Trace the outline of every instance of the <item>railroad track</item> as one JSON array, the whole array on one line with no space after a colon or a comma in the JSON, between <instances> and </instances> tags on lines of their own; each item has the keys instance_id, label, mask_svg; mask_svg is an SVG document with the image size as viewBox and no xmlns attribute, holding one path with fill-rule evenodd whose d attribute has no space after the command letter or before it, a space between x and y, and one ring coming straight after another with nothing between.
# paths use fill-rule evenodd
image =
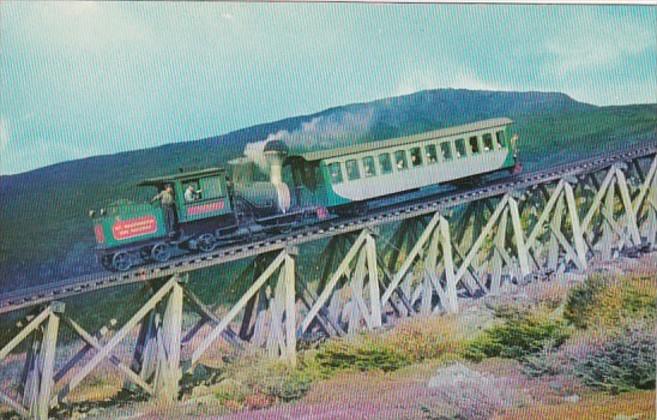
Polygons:
<instances>
[{"instance_id":1,"label":"railroad track","mask_svg":"<svg viewBox=\"0 0 657 420\"><path fill-rule=\"evenodd\" d=\"M464 191L458 191L404 203L392 208L376 210L365 216L353 217L334 222L329 226L312 226L287 234L281 234L265 239L219 249L209 253L188 255L168 262L139 267L124 273L110 273L104 272L85 275L36 287L21 289L0 295L0 314L7 313L15 310L106 288L126 285L200 269L298 245L328 237L448 209L463 204L485 198L493 197L571 176L576 176L599 171L619 162L625 162L657 153L657 141L619 152L611 152L542 170L510 177Z\"/></svg>"}]
</instances>

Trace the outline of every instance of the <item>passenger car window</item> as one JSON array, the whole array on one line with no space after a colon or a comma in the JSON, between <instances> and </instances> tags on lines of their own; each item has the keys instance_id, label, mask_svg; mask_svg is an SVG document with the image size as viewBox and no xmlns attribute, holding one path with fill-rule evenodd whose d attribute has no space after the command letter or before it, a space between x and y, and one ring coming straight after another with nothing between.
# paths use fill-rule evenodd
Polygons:
<instances>
[{"instance_id":1,"label":"passenger car window","mask_svg":"<svg viewBox=\"0 0 657 420\"><path fill-rule=\"evenodd\" d=\"M449 142L445 142L440 145L442 156L444 161L447 161L452 160L453 157L451 143Z\"/></svg>"},{"instance_id":2,"label":"passenger car window","mask_svg":"<svg viewBox=\"0 0 657 420\"><path fill-rule=\"evenodd\" d=\"M493 151L494 149L493 144L493 140L491 134L488 133L483 135L483 146L484 152Z\"/></svg>"},{"instance_id":3,"label":"passenger car window","mask_svg":"<svg viewBox=\"0 0 657 420\"><path fill-rule=\"evenodd\" d=\"M427 164L432 164L437 162L437 153L436 146L432 144L431 144L425 147L426 158Z\"/></svg>"},{"instance_id":4,"label":"passenger car window","mask_svg":"<svg viewBox=\"0 0 657 420\"><path fill-rule=\"evenodd\" d=\"M479 154L480 152L480 150L478 142L478 138L477 136L473 136L469 138L470 151L471 150L473 154Z\"/></svg>"},{"instance_id":5,"label":"passenger car window","mask_svg":"<svg viewBox=\"0 0 657 420\"><path fill-rule=\"evenodd\" d=\"M421 166L422 164L422 155L420 147L415 147L410 149L411 163L413 167Z\"/></svg>"},{"instance_id":6,"label":"passenger car window","mask_svg":"<svg viewBox=\"0 0 657 420\"><path fill-rule=\"evenodd\" d=\"M333 162L335 163L330 163L328 166L330 176L332 184L338 184L343 182L343 177L340 164L339 162Z\"/></svg>"},{"instance_id":7,"label":"passenger car window","mask_svg":"<svg viewBox=\"0 0 657 420\"><path fill-rule=\"evenodd\" d=\"M384 153L379 155L378 160L379 158L379 163L380 169L382 174L387 174L392 172L392 163L391 158L389 153Z\"/></svg>"},{"instance_id":8,"label":"passenger car window","mask_svg":"<svg viewBox=\"0 0 657 420\"><path fill-rule=\"evenodd\" d=\"M404 170L408 169L408 164L406 156L405 150L399 150L394 152L395 162L395 163L397 170Z\"/></svg>"},{"instance_id":9,"label":"passenger car window","mask_svg":"<svg viewBox=\"0 0 657 420\"><path fill-rule=\"evenodd\" d=\"M356 180L360 178L360 174L357 161L355 160L348 160L345 164L346 167L347 177L350 180Z\"/></svg>"},{"instance_id":10,"label":"passenger car window","mask_svg":"<svg viewBox=\"0 0 657 420\"><path fill-rule=\"evenodd\" d=\"M466 156L466 152L465 143L464 139L459 139L455 141L456 155L457 158L461 158Z\"/></svg>"},{"instance_id":11,"label":"passenger car window","mask_svg":"<svg viewBox=\"0 0 657 420\"><path fill-rule=\"evenodd\" d=\"M363 169L364 171L364 177L371 177L376 175L376 170L374 161L373 157L369 156L362 158Z\"/></svg>"},{"instance_id":12,"label":"passenger car window","mask_svg":"<svg viewBox=\"0 0 657 420\"><path fill-rule=\"evenodd\" d=\"M506 142L505 135L504 131L497 131L496 133L496 137L497 143L499 148L503 148L506 147Z\"/></svg>"}]
</instances>

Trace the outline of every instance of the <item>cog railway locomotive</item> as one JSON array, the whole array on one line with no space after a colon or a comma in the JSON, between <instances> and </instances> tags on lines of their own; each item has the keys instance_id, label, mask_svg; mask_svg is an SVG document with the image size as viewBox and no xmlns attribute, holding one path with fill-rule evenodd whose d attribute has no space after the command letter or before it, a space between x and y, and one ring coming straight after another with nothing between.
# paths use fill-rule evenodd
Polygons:
<instances>
[{"instance_id":1,"label":"cog railway locomotive","mask_svg":"<svg viewBox=\"0 0 657 420\"><path fill-rule=\"evenodd\" d=\"M511 119L497 118L464 125L431 131L405 137L368 142L350 146L295 153L283 140L268 140L246 144L243 157L229 161L227 170L219 167L179 173L145 180L138 185L162 191L167 185L173 189L175 219L170 230L161 204L119 202L97 212L90 211L97 243L96 252L103 267L115 271L123 271L150 262L164 262L181 253L211 251L215 248L328 221L346 214L363 211L387 202L407 199L414 192L428 191L432 187L475 179L482 175L504 170L516 173L521 169L517 156L516 136L510 137ZM191 201L183 194L191 184L197 192Z\"/></svg>"}]
</instances>

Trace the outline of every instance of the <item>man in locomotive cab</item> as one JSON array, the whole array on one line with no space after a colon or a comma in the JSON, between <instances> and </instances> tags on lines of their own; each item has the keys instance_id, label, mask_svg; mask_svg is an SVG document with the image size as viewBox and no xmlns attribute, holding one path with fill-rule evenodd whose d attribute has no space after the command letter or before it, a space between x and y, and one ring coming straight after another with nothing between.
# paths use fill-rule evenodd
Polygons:
<instances>
[{"instance_id":1,"label":"man in locomotive cab","mask_svg":"<svg viewBox=\"0 0 657 420\"><path fill-rule=\"evenodd\" d=\"M169 236L173 236L175 233L176 213L175 208L175 196L173 191L173 187L168 183L151 201L151 203L159 200L162 209L163 209L166 228Z\"/></svg>"},{"instance_id":2,"label":"man in locomotive cab","mask_svg":"<svg viewBox=\"0 0 657 420\"><path fill-rule=\"evenodd\" d=\"M194 184L190 183L187 187L184 194L185 202L190 203L201 199L201 195L202 191L201 189L196 190Z\"/></svg>"}]
</instances>

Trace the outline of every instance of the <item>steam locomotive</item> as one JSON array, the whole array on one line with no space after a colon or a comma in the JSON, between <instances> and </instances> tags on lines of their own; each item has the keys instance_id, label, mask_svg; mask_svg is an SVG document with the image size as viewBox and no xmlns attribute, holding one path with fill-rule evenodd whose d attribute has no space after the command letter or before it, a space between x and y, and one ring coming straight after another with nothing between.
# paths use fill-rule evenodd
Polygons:
<instances>
[{"instance_id":1,"label":"steam locomotive","mask_svg":"<svg viewBox=\"0 0 657 420\"><path fill-rule=\"evenodd\" d=\"M211 251L218 247L292 230L312 224L321 223L357 209L367 208L374 200L403 197L410 192L502 170L520 171L517 155L516 136L510 137L511 119L497 118L403 137L362 143L357 145L294 153L283 140L268 140L247 144L242 157L229 161L227 170L218 167L180 173L144 180L138 185L161 190L168 186L173 189L175 221L167 223L165 212L159 204L120 202L99 211L90 211L97 243L96 251L102 265L109 270L124 271L151 262L164 262L181 253ZM184 193L190 184L197 192L191 201Z\"/></svg>"}]
</instances>

